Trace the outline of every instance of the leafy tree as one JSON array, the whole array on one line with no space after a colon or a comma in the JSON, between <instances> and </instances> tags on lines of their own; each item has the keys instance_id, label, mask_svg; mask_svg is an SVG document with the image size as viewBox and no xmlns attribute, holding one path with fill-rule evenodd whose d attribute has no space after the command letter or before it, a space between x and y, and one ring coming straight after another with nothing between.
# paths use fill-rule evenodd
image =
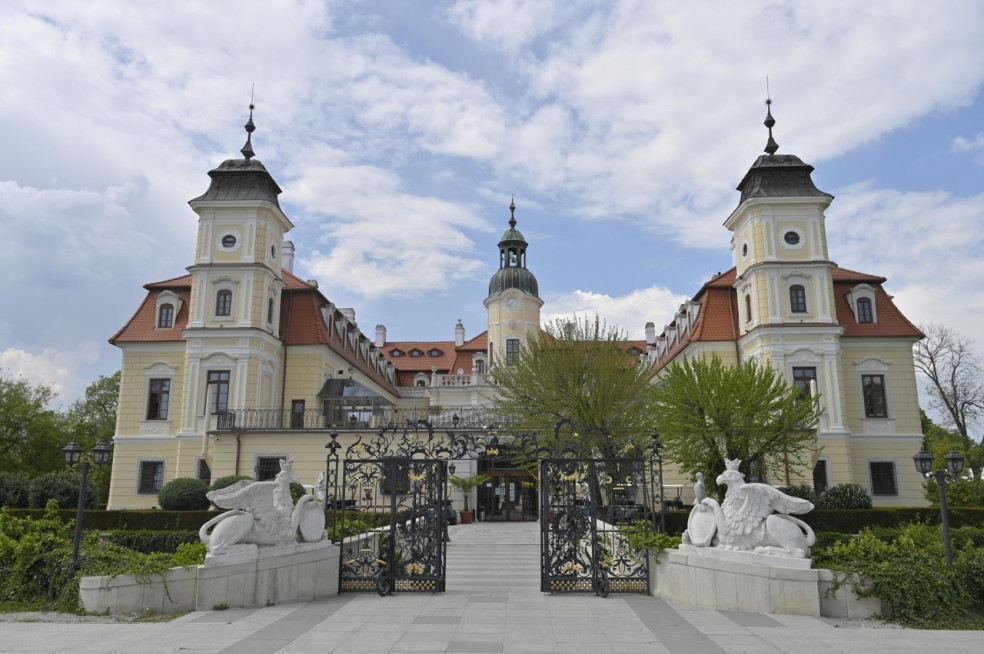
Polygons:
<instances>
[{"instance_id":1,"label":"leafy tree","mask_svg":"<svg viewBox=\"0 0 984 654\"><path fill-rule=\"evenodd\" d=\"M684 474L693 475L702 471L711 480L726 469L724 459L741 459L741 471L750 479L765 468L790 486L791 471L806 465L816 446L815 429L819 416L817 398L804 399L796 388L789 385L774 371L751 360L737 365L726 365L715 355L710 361L702 358L688 359L670 366L657 385L655 392L655 415L668 459L678 464Z\"/></svg>"},{"instance_id":2,"label":"leafy tree","mask_svg":"<svg viewBox=\"0 0 984 654\"><path fill-rule=\"evenodd\" d=\"M64 422L60 414L47 408L48 403L56 396L51 387L43 384L33 385L23 378L8 379L0 369L0 471L22 471L33 474L60 469L64 463L61 449L68 441L64 434Z\"/></svg>"},{"instance_id":3,"label":"leafy tree","mask_svg":"<svg viewBox=\"0 0 984 654\"><path fill-rule=\"evenodd\" d=\"M501 414L513 416L515 429L548 433L561 421L569 421L572 428L560 434L565 447L571 447L584 455L598 453L609 457L620 456L627 451L641 451L647 441L654 425L651 413L651 386L652 370L638 365L628 353L627 336L617 328L610 328L597 317L556 319L528 340L517 361L510 363L497 363L490 372L497 388L496 408Z\"/></svg>"},{"instance_id":4,"label":"leafy tree","mask_svg":"<svg viewBox=\"0 0 984 654\"><path fill-rule=\"evenodd\" d=\"M121 372L117 371L109 377L102 375L85 389L84 396L69 407L66 416L77 441L88 450L99 441L110 442L115 433L116 417L118 404Z\"/></svg>"},{"instance_id":5,"label":"leafy tree","mask_svg":"<svg viewBox=\"0 0 984 654\"><path fill-rule=\"evenodd\" d=\"M158 501L162 510L174 510L178 511L193 510L207 510L211 504L206 495L209 489L207 484L202 480L194 478L183 477L174 479L163 486L158 493Z\"/></svg>"},{"instance_id":6,"label":"leafy tree","mask_svg":"<svg viewBox=\"0 0 984 654\"><path fill-rule=\"evenodd\" d=\"M967 449L973 442L969 431L980 418L984 409L984 372L971 340L940 324L933 323L919 327L927 337L915 343L913 353L916 370L927 378L926 391L930 398L930 408L939 411L962 438Z\"/></svg>"},{"instance_id":7,"label":"leafy tree","mask_svg":"<svg viewBox=\"0 0 984 654\"><path fill-rule=\"evenodd\" d=\"M59 508L77 508L81 477L80 472L69 470L57 470L40 475L32 480L29 489L29 503L32 508L44 508L50 500L56 502ZM97 509L99 500L99 493L90 475L87 479L84 500L84 507L88 509Z\"/></svg>"}]
</instances>

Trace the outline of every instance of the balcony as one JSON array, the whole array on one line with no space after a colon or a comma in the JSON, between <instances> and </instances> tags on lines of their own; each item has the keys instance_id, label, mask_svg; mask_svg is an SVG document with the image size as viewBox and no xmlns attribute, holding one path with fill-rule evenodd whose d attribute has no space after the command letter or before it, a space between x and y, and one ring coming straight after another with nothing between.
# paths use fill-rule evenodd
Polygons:
<instances>
[{"instance_id":1,"label":"balcony","mask_svg":"<svg viewBox=\"0 0 984 654\"><path fill-rule=\"evenodd\" d=\"M287 409L230 409L215 415L214 432L243 431L321 431L344 430L354 431L365 430L394 429L414 425L419 421L429 421L436 430L478 430L487 429L494 424L501 425L513 422L495 413L491 407L443 407L434 410L379 408L361 410L357 407L342 412L336 411L330 416L321 410L308 410L298 412Z\"/></svg>"}]
</instances>

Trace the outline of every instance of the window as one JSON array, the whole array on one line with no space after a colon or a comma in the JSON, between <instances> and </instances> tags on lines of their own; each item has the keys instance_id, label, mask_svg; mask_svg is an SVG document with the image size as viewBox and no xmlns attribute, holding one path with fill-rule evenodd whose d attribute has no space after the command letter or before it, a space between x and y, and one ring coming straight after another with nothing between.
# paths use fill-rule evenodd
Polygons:
<instances>
[{"instance_id":1,"label":"window","mask_svg":"<svg viewBox=\"0 0 984 654\"><path fill-rule=\"evenodd\" d=\"M628 350L628 353L632 356L636 356L640 355L643 351L639 348L634 346Z\"/></svg>"},{"instance_id":2,"label":"window","mask_svg":"<svg viewBox=\"0 0 984 654\"><path fill-rule=\"evenodd\" d=\"M394 349L390 351L390 356L395 358L396 357L401 357L404 353L400 350L398 349Z\"/></svg>"},{"instance_id":3,"label":"window","mask_svg":"<svg viewBox=\"0 0 984 654\"><path fill-rule=\"evenodd\" d=\"M431 349L428 353L430 357L438 357L442 355L444 353L440 350L435 348Z\"/></svg>"},{"instance_id":4,"label":"window","mask_svg":"<svg viewBox=\"0 0 984 654\"><path fill-rule=\"evenodd\" d=\"M211 484L211 470L204 458L199 458L197 462L197 478L209 485Z\"/></svg>"},{"instance_id":5,"label":"window","mask_svg":"<svg viewBox=\"0 0 984 654\"><path fill-rule=\"evenodd\" d=\"M805 288L801 285L794 285L789 288L790 304L791 312L798 313L805 313L807 310Z\"/></svg>"},{"instance_id":6,"label":"window","mask_svg":"<svg viewBox=\"0 0 984 654\"><path fill-rule=\"evenodd\" d=\"M413 349L409 353L411 357L418 357L422 356L423 352L417 349Z\"/></svg>"},{"instance_id":7,"label":"window","mask_svg":"<svg viewBox=\"0 0 984 654\"><path fill-rule=\"evenodd\" d=\"M226 370L214 370L208 372L207 380L210 396L210 405L213 413L218 414L228 410L228 397L229 391L230 371Z\"/></svg>"},{"instance_id":8,"label":"window","mask_svg":"<svg viewBox=\"0 0 984 654\"><path fill-rule=\"evenodd\" d=\"M819 459L816 464L813 471L813 479L814 491L818 495L826 490L828 486L827 460L823 459Z\"/></svg>"},{"instance_id":9,"label":"window","mask_svg":"<svg viewBox=\"0 0 984 654\"><path fill-rule=\"evenodd\" d=\"M173 326L174 312L174 305L167 303L169 304L163 304L159 307L158 316L158 328L170 328Z\"/></svg>"},{"instance_id":10,"label":"window","mask_svg":"<svg viewBox=\"0 0 984 654\"><path fill-rule=\"evenodd\" d=\"M874 323L871 300L868 298L859 298L856 303L857 315L857 319L859 323Z\"/></svg>"},{"instance_id":11,"label":"window","mask_svg":"<svg viewBox=\"0 0 984 654\"><path fill-rule=\"evenodd\" d=\"M869 461L869 474L871 485L871 492L872 496L898 496L898 488L894 461Z\"/></svg>"},{"instance_id":12,"label":"window","mask_svg":"<svg viewBox=\"0 0 984 654\"><path fill-rule=\"evenodd\" d=\"M480 375L485 373L485 360L476 360L474 366L474 372Z\"/></svg>"},{"instance_id":13,"label":"window","mask_svg":"<svg viewBox=\"0 0 984 654\"><path fill-rule=\"evenodd\" d=\"M291 411L291 429L303 429L304 425L305 400L292 400Z\"/></svg>"},{"instance_id":14,"label":"window","mask_svg":"<svg viewBox=\"0 0 984 654\"><path fill-rule=\"evenodd\" d=\"M232 298L232 291L226 290L219 290L216 295L215 316L231 316Z\"/></svg>"},{"instance_id":15,"label":"window","mask_svg":"<svg viewBox=\"0 0 984 654\"><path fill-rule=\"evenodd\" d=\"M268 305L267 320L268 324L273 324L274 304L274 298L268 298Z\"/></svg>"},{"instance_id":16,"label":"window","mask_svg":"<svg viewBox=\"0 0 984 654\"><path fill-rule=\"evenodd\" d=\"M810 382L817 380L816 367L793 367L792 369L794 386L798 389L800 397L804 399L810 398L811 394Z\"/></svg>"},{"instance_id":17,"label":"window","mask_svg":"<svg viewBox=\"0 0 984 654\"><path fill-rule=\"evenodd\" d=\"M746 294L745 297L746 322L751 322L752 318L752 311L751 298L749 294Z\"/></svg>"},{"instance_id":18,"label":"window","mask_svg":"<svg viewBox=\"0 0 984 654\"><path fill-rule=\"evenodd\" d=\"M149 382L149 390L147 410L147 420L166 420L168 415L170 379L151 379Z\"/></svg>"},{"instance_id":19,"label":"window","mask_svg":"<svg viewBox=\"0 0 984 654\"><path fill-rule=\"evenodd\" d=\"M518 362L519 355L520 351L518 339L506 339L506 364L509 365Z\"/></svg>"},{"instance_id":20,"label":"window","mask_svg":"<svg viewBox=\"0 0 984 654\"><path fill-rule=\"evenodd\" d=\"M861 375L862 387L862 391L865 413L865 418L883 418L887 417L884 377L883 375Z\"/></svg>"},{"instance_id":21,"label":"window","mask_svg":"<svg viewBox=\"0 0 984 654\"><path fill-rule=\"evenodd\" d=\"M229 234L222 237L221 242L222 246L227 249L232 248L236 245L237 240L234 235Z\"/></svg>"},{"instance_id":22,"label":"window","mask_svg":"<svg viewBox=\"0 0 984 654\"><path fill-rule=\"evenodd\" d=\"M415 386L418 387L425 387L427 382L423 379L417 379L415 382Z\"/></svg>"},{"instance_id":23,"label":"window","mask_svg":"<svg viewBox=\"0 0 984 654\"><path fill-rule=\"evenodd\" d=\"M280 461L289 458L285 456L258 456L256 459L254 475L257 481L265 481L274 479L281 470L280 465Z\"/></svg>"},{"instance_id":24,"label":"window","mask_svg":"<svg viewBox=\"0 0 984 654\"><path fill-rule=\"evenodd\" d=\"M793 231L789 231L784 234L784 240L787 244L792 245L797 245L800 241L800 236L797 232Z\"/></svg>"},{"instance_id":25,"label":"window","mask_svg":"<svg viewBox=\"0 0 984 654\"><path fill-rule=\"evenodd\" d=\"M163 484L164 470L164 461L140 461L138 469L138 493L143 494L155 494L159 491Z\"/></svg>"}]
</instances>

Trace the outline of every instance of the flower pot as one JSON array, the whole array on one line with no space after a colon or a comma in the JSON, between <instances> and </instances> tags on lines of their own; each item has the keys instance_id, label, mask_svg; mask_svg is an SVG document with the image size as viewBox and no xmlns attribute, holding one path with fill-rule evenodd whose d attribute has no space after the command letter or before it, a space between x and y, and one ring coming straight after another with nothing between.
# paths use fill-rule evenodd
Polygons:
<instances>
[{"instance_id":1,"label":"flower pot","mask_svg":"<svg viewBox=\"0 0 984 654\"><path fill-rule=\"evenodd\" d=\"M470 524L473 522L474 514L474 510L459 510L460 522L462 524Z\"/></svg>"}]
</instances>

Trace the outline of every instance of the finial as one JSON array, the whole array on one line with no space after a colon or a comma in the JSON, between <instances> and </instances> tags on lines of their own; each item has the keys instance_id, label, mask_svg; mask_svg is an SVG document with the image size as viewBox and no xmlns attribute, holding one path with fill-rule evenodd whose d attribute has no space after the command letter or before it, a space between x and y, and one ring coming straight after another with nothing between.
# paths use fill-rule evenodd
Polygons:
<instances>
[{"instance_id":1,"label":"finial","mask_svg":"<svg viewBox=\"0 0 984 654\"><path fill-rule=\"evenodd\" d=\"M255 107L252 96L253 95L251 90L251 101L249 105L250 112L248 121L244 127L247 132L247 140L241 151L247 161L248 161L255 156L251 143L251 133L256 130L252 117L253 111Z\"/></svg>"},{"instance_id":2,"label":"finial","mask_svg":"<svg viewBox=\"0 0 984 654\"><path fill-rule=\"evenodd\" d=\"M767 116L763 124L769 129L769 136L765 150L770 156L775 154L778 149L778 144L774 139L772 133L772 128L776 122L771 113L771 107L772 101L768 94L766 102L767 108ZM767 79L767 90L768 88L768 77Z\"/></svg>"},{"instance_id":3,"label":"finial","mask_svg":"<svg viewBox=\"0 0 984 654\"><path fill-rule=\"evenodd\" d=\"M517 223L514 215L516 207L514 201L514 196L511 196L511 202L509 208L510 208L511 216L509 223L511 228L515 228Z\"/></svg>"}]
</instances>

